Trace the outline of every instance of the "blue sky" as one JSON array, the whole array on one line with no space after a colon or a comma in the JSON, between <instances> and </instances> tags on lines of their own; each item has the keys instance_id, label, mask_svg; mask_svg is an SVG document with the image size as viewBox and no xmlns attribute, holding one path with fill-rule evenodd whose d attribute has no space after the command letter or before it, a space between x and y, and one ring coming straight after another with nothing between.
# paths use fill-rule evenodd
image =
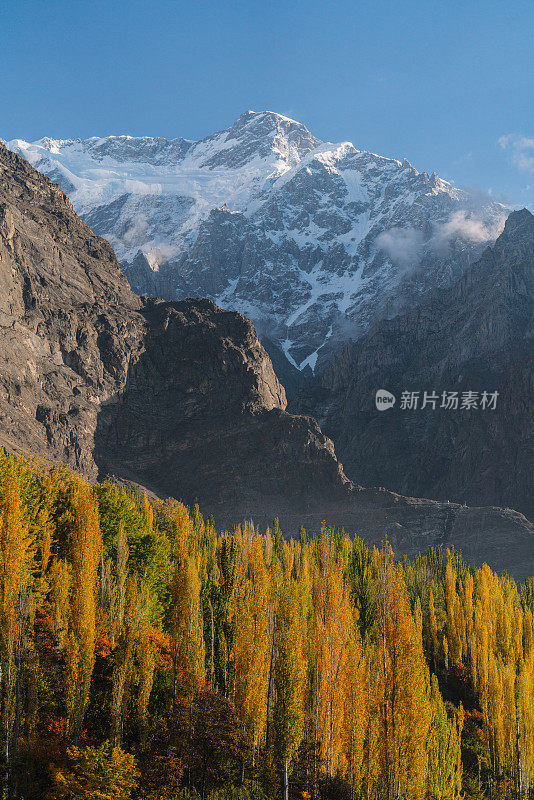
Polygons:
<instances>
[{"instance_id":1,"label":"blue sky","mask_svg":"<svg viewBox=\"0 0 534 800\"><path fill-rule=\"evenodd\" d=\"M368 1L264 0L184 3L179 0L47 0L22 0L0 4L0 134L1 138L80 137L118 133L199 138L227 126L246 109L278 111L305 123L316 136L331 141L350 140L358 147L398 158L407 157L419 170L436 171L443 177L534 208L534 4L532 0L496 1L373 0Z\"/></svg>"}]
</instances>

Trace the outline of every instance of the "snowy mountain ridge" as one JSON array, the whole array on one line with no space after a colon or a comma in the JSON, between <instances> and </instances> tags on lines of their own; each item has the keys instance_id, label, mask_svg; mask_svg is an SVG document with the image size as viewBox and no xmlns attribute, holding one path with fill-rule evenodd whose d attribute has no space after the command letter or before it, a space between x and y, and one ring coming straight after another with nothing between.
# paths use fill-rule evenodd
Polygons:
<instances>
[{"instance_id":1,"label":"snowy mountain ridge","mask_svg":"<svg viewBox=\"0 0 534 800\"><path fill-rule=\"evenodd\" d=\"M261 335L280 349L294 367L316 367L339 341L365 333L374 320L414 306L433 288L450 285L502 230L507 209L487 198L457 188L434 174L420 173L406 160L402 162L357 149L349 142L330 144L315 138L302 124L273 112L247 112L228 129L195 142L181 138L115 136L57 140L47 138L31 143L16 139L7 144L61 186L82 218L100 235L110 240L135 291L172 299L205 295L225 307L241 311L255 322Z\"/></svg>"}]
</instances>

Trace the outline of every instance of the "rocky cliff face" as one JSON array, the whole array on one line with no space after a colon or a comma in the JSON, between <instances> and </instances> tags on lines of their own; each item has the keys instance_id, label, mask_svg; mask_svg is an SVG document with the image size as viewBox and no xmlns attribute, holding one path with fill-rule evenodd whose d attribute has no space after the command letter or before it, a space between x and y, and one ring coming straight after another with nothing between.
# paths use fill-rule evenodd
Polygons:
<instances>
[{"instance_id":1,"label":"rocky cliff face","mask_svg":"<svg viewBox=\"0 0 534 800\"><path fill-rule=\"evenodd\" d=\"M98 411L101 404L113 396L125 379L129 361L138 341L143 322L138 313L142 303L131 291L117 264L110 245L92 234L76 215L60 188L41 176L25 162L1 147L0 163L0 328L2 340L0 378L0 444L10 450L19 449L64 460L96 478L97 470L92 454Z\"/></svg>"},{"instance_id":2,"label":"rocky cliff face","mask_svg":"<svg viewBox=\"0 0 534 800\"><path fill-rule=\"evenodd\" d=\"M214 513L218 523L229 524L248 516L265 525L276 513L289 533L302 524L316 530L324 518L376 542L388 536L398 551L412 553L431 544L455 544L476 564L483 560L521 576L534 572L534 526L518 513L502 509L474 508L403 497L383 490L361 489L346 477L329 440L311 418L287 414L284 392L250 322L237 313L224 311L208 300L142 301L129 289L110 248L80 221L62 191L23 160L0 145L0 444L10 451L37 454L73 465L93 478L111 475L121 481L141 484L161 496L172 495L191 503L198 501L205 513Z\"/></svg>"},{"instance_id":3,"label":"rocky cliff face","mask_svg":"<svg viewBox=\"0 0 534 800\"><path fill-rule=\"evenodd\" d=\"M298 370L319 368L340 343L365 333L373 321L414 307L432 288L450 286L500 232L506 213L501 205L454 187L434 174L421 173L409 164L362 151L347 142L335 145L319 141L301 124L277 114L246 112L229 128L196 143L178 139L115 137L73 140L12 141L8 145L61 185L91 229L110 240L136 292L172 300L196 296L209 297L223 307L240 311L255 323L262 339L268 337L274 358Z\"/></svg>"},{"instance_id":4,"label":"rocky cliff face","mask_svg":"<svg viewBox=\"0 0 534 800\"><path fill-rule=\"evenodd\" d=\"M400 492L476 504L494 504L515 507L532 517L534 510L534 217L526 210L512 213L500 238L453 287L428 300L412 313L379 324L359 342L351 343L335 361L319 385L302 392L298 408L317 415L326 433L332 438L349 474L362 483L372 484L378 481ZM375 408L375 392L385 388L397 396L394 408L380 412ZM441 408L443 391L456 391L460 399L459 410ZM402 391L419 393L418 409L402 409ZM478 392L478 408L461 408L464 392ZM483 408L482 392L499 392L495 410ZM439 395L436 410L429 404L422 410L424 390Z\"/></svg>"}]
</instances>

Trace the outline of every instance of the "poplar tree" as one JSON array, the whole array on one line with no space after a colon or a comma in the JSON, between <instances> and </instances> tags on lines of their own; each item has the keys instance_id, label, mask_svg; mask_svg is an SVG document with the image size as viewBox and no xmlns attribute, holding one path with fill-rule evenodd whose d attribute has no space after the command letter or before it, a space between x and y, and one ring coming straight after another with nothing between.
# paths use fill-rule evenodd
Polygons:
<instances>
[{"instance_id":1,"label":"poplar tree","mask_svg":"<svg viewBox=\"0 0 534 800\"><path fill-rule=\"evenodd\" d=\"M173 570L170 587L172 604L171 629L171 647L173 667L173 703L176 704L179 691L191 698L203 673L202 630L200 607L200 594L201 584L194 555L189 553L191 522L187 508L179 503L172 501L168 512L172 519L174 534Z\"/></svg>"},{"instance_id":2,"label":"poplar tree","mask_svg":"<svg viewBox=\"0 0 534 800\"><path fill-rule=\"evenodd\" d=\"M377 555L378 565L377 605L378 611L378 632L376 667L377 708L380 727L381 779L387 800L396 800L401 797L409 797L413 800L424 797L425 787L426 742L430 720L430 712L428 698L428 676L422 649L421 637L412 615L408 595L398 567L394 564L392 552L387 549Z\"/></svg>"},{"instance_id":3,"label":"poplar tree","mask_svg":"<svg viewBox=\"0 0 534 800\"><path fill-rule=\"evenodd\" d=\"M349 723L352 689L352 671L354 667L350 659L351 641L355 634L348 590L344 582L342 561L337 557L335 543L332 536L323 531L319 545L319 556L321 569L316 572L313 589L315 628L314 633L317 664L317 696L318 734L321 745L321 755L326 765L328 775L333 776L339 768L346 768L346 757L344 733Z\"/></svg>"},{"instance_id":4,"label":"poplar tree","mask_svg":"<svg viewBox=\"0 0 534 800\"><path fill-rule=\"evenodd\" d=\"M147 734L147 712L154 681L155 659L155 650L151 637L150 614L150 601L148 589L144 587L141 593L138 633L136 644L136 652L138 664L138 695L137 699L139 734L141 749L145 749Z\"/></svg>"},{"instance_id":5,"label":"poplar tree","mask_svg":"<svg viewBox=\"0 0 534 800\"><path fill-rule=\"evenodd\" d=\"M0 517L0 641L2 705L2 728L5 760L8 780L16 738L13 731L20 711L20 699L22 666L27 625L30 615L33 545L21 496L21 487L14 460L9 460L7 467L7 474L4 480Z\"/></svg>"},{"instance_id":6,"label":"poplar tree","mask_svg":"<svg viewBox=\"0 0 534 800\"><path fill-rule=\"evenodd\" d=\"M88 699L94 660L96 632L97 582L102 543L98 509L91 487L82 478L75 478L69 490L70 510L69 528L72 569L70 602L66 651L68 673L67 688L68 734L77 740L81 732Z\"/></svg>"},{"instance_id":7,"label":"poplar tree","mask_svg":"<svg viewBox=\"0 0 534 800\"><path fill-rule=\"evenodd\" d=\"M234 696L234 703L245 730L247 737L253 748L253 758L265 729L266 719L265 699L268 679L268 648L269 644L268 627L268 576L264 561L262 545L260 537L254 536L248 547L245 568L245 578L240 589L235 611L236 631L234 650L235 665Z\"/></svg>"},{"instance_id":8,"label":"poplar tree","mask_svg":"<svg viewBox=\"0 0 534 800\"><path fill-rule=\"evenodd\" d=\"M276 631L276 656L274 670L274 684L276 697L273 709L273 722L275 734L275 748L282 765L283 775L283 799L289 800L289 768L302 740L304 729L304 701L306 666L304 655L305 640L304 642L305 628L300 612L297 586L286 578L279 592Z\"/></svg>"}]
</instances>

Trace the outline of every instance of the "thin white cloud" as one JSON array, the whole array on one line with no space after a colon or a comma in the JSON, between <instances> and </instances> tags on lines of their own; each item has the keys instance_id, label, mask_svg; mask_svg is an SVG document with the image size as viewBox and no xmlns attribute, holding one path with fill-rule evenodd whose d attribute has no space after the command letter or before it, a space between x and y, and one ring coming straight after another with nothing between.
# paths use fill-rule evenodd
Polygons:
<instances>
[{"instance_id":1,"label":"thin white cloud","mask_svg":"<svg viewBox=\"0 0 534 800\"><path fill-rule=\"evenodd\" d=\"M447 222L434 224L432 237L429 244L431 249L439 253L448 248L453 239L460 238L475 243L481 243L493 241L499 236L503 229L506 218L505 212L492 221L484 220L478 216L462 210L452 213Z\"/></svg>"},{"instance_id":2,"label":"thin white cloud","mask_svg":"<svg viewBox=\"0 0 534 800\"><path fill-rule=\"evenodd\" d=\"M176 255L179 251L179 247L174 247L165 243L155 244L151 249L144 254L149 258L150 263L160 265L168 261Z\"/></svg>"},{"instance_id":3,"label":"thin white cloud","mask_svg":"<svg viewBox=\"0 0 534 800\"><path fill-rule=\"evenodd\" d=\"M499 145L510 153L511 162L520 170L534 173L534 138L524 136L520 134L510 133L500 137L498 141Z\"/></svg>"},{"instance_id":4,"label":"thin white cloud","mask_svg":"<svg viewBox=\"0 0 534 800\"><path fill-rule=\"evenodd\" d=\"M144 241L148 225L146 217L140 214L127 221L126 225L121 237L123 243L128 247L140 246Z\"/></svg>"},{"instance_id":5,"label":"thin white cloud","mask_svg":"<svg viewBox=\"0 0 534 800\"><path fill-rule=\"evenodd\" d=\"M423 236L422 232L413 228L408 228L394 227L379 234L376 240L376 246L388 255L392 262L404 269L408 269L418 262L421 252L423 244Z\"/></svg>"},{"instance_id":6,"label":"thin white cloud","mask_svg":"<svg viewBox=\"0 0 534 800\"><path fill-rule=\"evenodd\" d=\"M426 240L422 231L412 228L395 227L380 233L376 240L376 247L385 253L393 262L406 271L414 269L418 263L424 251L444 257L452 243L457 239L480 244L494 241L503 230L507 214L504 212L496 216L491 220L485 219L478 213L461 209L451 214L446 222L441 223L433 222L431 235Z\"/></svg>"}]
</instances>

